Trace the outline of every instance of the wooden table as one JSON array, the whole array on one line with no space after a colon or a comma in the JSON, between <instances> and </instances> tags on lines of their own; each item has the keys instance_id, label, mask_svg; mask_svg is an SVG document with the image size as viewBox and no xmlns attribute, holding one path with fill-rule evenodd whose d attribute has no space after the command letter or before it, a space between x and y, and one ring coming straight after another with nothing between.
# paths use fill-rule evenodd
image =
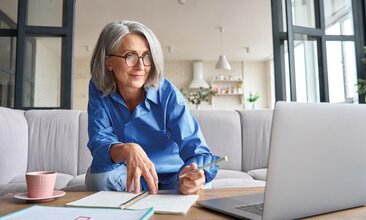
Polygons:
<instances>
[{"instance_id":1,"label":"wooden table","mask_svg":"<svg viewBox=\"0 0 366 220\"><path fill-rule=\"evenodd\" d=\"M8 194L0 198L0 216L25 208L31 205L62 206L69 202L74 201L94 193L95 192L67 192L65 196L61 197L49 202L41 203L29 203L13 198L14 194ZM206 209L198 207L197 205L193 205L192 207L186 215L172 215L154 214L151 218L152 220L189 219L211 219L215 220L222 219L233 219L229 216L223 215L223 214ZM265 191L263 187L254 187L252 188L240 188L218 189L210 189L202 190L200 194L199 200L218 198L232 196L243 195ZM308 218L306 219L330 219L334 220L341 219L366 219L366 206L357 208L341 211L319 216Z\"/></svg>"}]
</instances>

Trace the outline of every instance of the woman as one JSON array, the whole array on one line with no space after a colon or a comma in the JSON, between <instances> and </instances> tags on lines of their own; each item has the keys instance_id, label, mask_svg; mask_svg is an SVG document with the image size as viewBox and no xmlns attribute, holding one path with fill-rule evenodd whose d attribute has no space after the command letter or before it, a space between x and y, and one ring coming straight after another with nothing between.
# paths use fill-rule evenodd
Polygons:
<instances>
[{"instance_id":1,"label":"woman","mask_svg":"<svg viewBox=\"0 0 366 220\"><path fill-rule=\"evenodd\" d=\"M212 155L205 141L198 124L189 111L184 99L179 91L171 82L162 78L163 70L163 53L159 42L151 30L142 24L134 21L112 22L104 27L97 42L91 61L91 73L92 77L89 86L88 121L89 139L88 146L94 159L86 175L86 190L102 190L125 191L138 193L142 190L148 190L152 193L157 193L157 189L179 189L182 194L196 194L216 176L218 166L212 166L208 169L179 178L180 175L217 159L217 157Z\"/></svg>"}]
</instances>

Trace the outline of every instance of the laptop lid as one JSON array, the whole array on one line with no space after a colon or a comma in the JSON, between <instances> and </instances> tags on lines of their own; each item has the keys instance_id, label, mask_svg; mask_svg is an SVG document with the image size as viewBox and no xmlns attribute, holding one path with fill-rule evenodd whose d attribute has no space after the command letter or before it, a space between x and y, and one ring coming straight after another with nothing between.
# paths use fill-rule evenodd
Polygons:
<instances>
[{"instance_id":1,"label":"laptop lid","mask_svg":"<svg viewBox=\"0 0 366 220\"><path fill-rule=\"evenodd\" d=\"M277 102L274 112L270 145L269 164L265 194L263 219L293 219L325 213L358 206L366 204L366 141L363 137L363 130L366 124L366 105L315 103L301 103ZM198 203L205 207L237 217L253 219L260 219L261 217L238 209L233 207L247 204L253 201L256 203L260 200L250 195L202 201Z\"/></svg>"},{"instance_id":2,"label":"laptop lid","mask_svg":"<svg viewBox=\"0 0 366 220\"><path fill-rule=\"evenodd\" d=\"M278 102L275 107L272 127L269 166L264 204L263 219L292 219L315 215L358 206L366 204L366 140L364 136L366 121L366 105L318 103L294 103Z\"/></svg>"}]
</instances>

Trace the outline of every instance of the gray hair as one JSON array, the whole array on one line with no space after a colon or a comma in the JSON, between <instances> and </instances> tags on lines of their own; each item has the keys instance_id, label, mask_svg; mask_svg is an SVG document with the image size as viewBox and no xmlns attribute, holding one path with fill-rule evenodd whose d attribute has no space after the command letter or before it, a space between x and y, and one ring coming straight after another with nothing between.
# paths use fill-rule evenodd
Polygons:
<instances>
[{"instance_id":1,"label":"gray hair","mask_svg":"<svg viewBox=\"0 0 366 220\"><path fill-rule=\"evenodd\" d=\"M164 62L162 49L159 41L152 31L147 27L139 22L131 21L123 21L121 22L113 22L106 25L101 32L92 56L90 65L91 77L96 87L105 95L113 93L116 89L116 83L114 75L110 72L106 66L106 58L117 51L120 45L122 38L129 33L135 33L144 36L148 42L153 61L153 64L147 79L144 85L145 90L153 85L156 89L158 87L163 74Z\"/></svg>"}]
</instances>

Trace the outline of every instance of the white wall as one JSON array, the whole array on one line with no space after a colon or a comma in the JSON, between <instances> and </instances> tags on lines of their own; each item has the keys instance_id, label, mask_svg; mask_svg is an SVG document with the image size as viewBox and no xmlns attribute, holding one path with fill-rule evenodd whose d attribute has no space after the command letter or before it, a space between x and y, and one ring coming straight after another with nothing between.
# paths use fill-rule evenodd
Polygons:
<instances>
[{"instance_id":1,"label":"white wall","mask_svg":"<svg viewBox=\"0 0 366 220\"><path fill-rule=\"evenodd\" d=\"M274 68L274 64L273 59L268 59L270 60L265 61L265 67L267 78L267 84L268 92L267 90L268 104L268 108L274 109L275 101L275 83Z\"/></svg>"},{"instance_id":2,"label":"white wall","mask_svg":"<svg viewBox=\"0 0 366 220\"><path fill-rule=\"evenodd\" d=\"M87 110L88 96L88 88L90 76L89 63L90 61L87 59L79 59L74 62L73 82L73 87L72 108L75 109L86 111Z\"/></svg>"},{"instance_id":3,"label":"white wall","mask_svg":"<svg viewBox=\"0 0 366 220\"><path fill-rule=\"evenodd\" d=\"M269 108L270 104L271 96L269 96L270 92L270 84L268 74L269 76L268 68L266 68L266 62L256 61L251 62L244 62L244 91L245 97L249 97L249 93L251 92L254 94L258 92L260 97L256 103L256 108ZM247 109L251 108L250 104L245 99Z\"/></svg>"}]
</instances>

